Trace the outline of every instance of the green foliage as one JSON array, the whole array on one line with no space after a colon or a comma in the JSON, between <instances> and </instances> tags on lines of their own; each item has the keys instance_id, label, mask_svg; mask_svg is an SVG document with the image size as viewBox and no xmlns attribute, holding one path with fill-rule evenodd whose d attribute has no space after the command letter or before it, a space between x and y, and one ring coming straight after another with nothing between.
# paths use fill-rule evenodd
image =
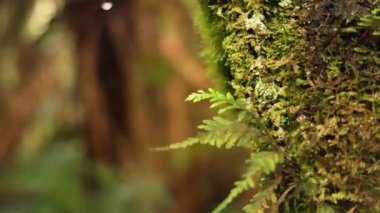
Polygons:
<instances>
[{"instance_id":1,"label":"green foliage","mask_svg":"<svg viewBox=\"0 0 380 213\"><path fill-rule=\"evenodd\" d=\"M275 190L278 186L280 183L280 179L274 179L269 185L268 183L269 186L264 187L260 187L257 192L250 201L248 205L247 205L243 208L244 212L249 213L263 213L267 210L278 211L277 205L278 201L276 195Z\"/></svg>"},{"instance_id":2,"label":"green foliage","mask_svg":"<svg viewBox=\"0 0 380 213\"><path fill-rule=\"evenodd\" d=\"M154 150L165 151L173 149L185 148L197 144L201 144L213 146L220 148L224 147L224 148L229 149L233 147L241 147L256 151L265 150L270 147L274 150L279 151L277 145L273 143L273 139L269 136L257 115L250 104L244 100L235 100L233 96L229 93L225 95L210 88L207 92L202 90L200 90L196 93L191 94L186 100L191 101L195 103L208 98L211 103L211 108L219 108L217 112L219 116L216 116L211 119L203 121L197 128L201 130L197 136L188 139L179 143L172 144L166 147L161 147ZM231 115L223 115L229 111L235 111L235 113Z\"/></svg>"},{"instance_id":3,"label":"green foliage","mask_svg":"<svg viewBox=\"0 0 380 213\"><path fill-rule=\"evenodd\" d=\"M195 24L201 36L204 43L204 48L201 54L208 64L209 70L214 74L213 78L222 78L221 80L229 79L230 75L230 72L228 67L225 63L226 58L222 48L221 48L224 37L224 27L215 18L209 10L207 1L201 0L191 0L186 2L192 6L193 15ZM191 4L187 2L197 2L197 4Z\"/></svg>"},{"instance_id":4,"label":"green foliage","mask_svg":"<svg viewBox=\"0 0 380 213\"><path fill-rule=\"evenodd\" d=\"M354 26L347 27L343 29L343 32L348 33L357 33L362 30L371 30L371 34L374 36L380 36L380 9L378 8L374 8L376 9L371 10L371 12L359 18L359 19L356 25Z\"/></svg>"},{"instance_id":5,"label":"green foliage","mask_svg":"<svg viewBox=\"0 0 380 213\"><path fill-rule=\"evenodd\" d=\"M166 150L184 148L197 144L202 144L214 146L219 148L223 147L228 149L235 146L249 148L253 147L252 141L254 141L259 138L260 133L250 127L250 119L247 111L244 111L235 118L224 118L220 116L216 116L209 120L204 120L202 124L198 126L198 130L203 130L195 137L190 138L182 142L170 145L166 147L157 148L156 150L162 151ZM202 100L209 99L212 104L210 108L219 108L218 113L220 115L232 110L244 110L245 106L243 102L235 100L232 95L228 93L225 95L219 92L209 89L207 92L200 90L196 93L191 94L186 100L196 103Z\"/></svg>"},{"instance_id":6,"label":"green foliage","mask_svg":"<svg viewBox=\"0 0 380 213\"><path fill-rule=\"evenodd\" d=\"M199 90L198 93L194 93L188 96L187 100L185 101L190 101L194 103L196 103L202 100L209 99L212 104L209 108L214 108L219 107L218 114L221 114L230 110L237 109L244 109L244 103L239 103L237 100L236 102L234 98L229 92L225 95L219 92L214 91L213 89L209 89L208 92L202 91L204 90Z\"/></svg>"},{"instance_id":7,"label":"green foliage","mask_svg":"<svg viewBox=\"0 0 380 213\"><path fill-rule=\"evenodd\" d=\"M1 167L0 178L0 194L1 198L0 207L0 212L9 213L71 212L75 213L98 212L110 212L114 213L131 212L155 212L158 206L163 206L164 203L168 202L168 198L162 186L157 180L148 178L146 174L141 174L135 177L131 175L127 175L127 180L123 180L123 178L114 171L102 165L89 162L83 155L83 150L76 142L66 141L59 144L55 144L48 148L37 156L27 156L23 153L19 153L11 164L6 167Z\"/></svg>"},{"instance_id":8,"label":"green foliage","mask_svg":"<svg viewBox=\"0 0 380 213\"><path fill-rule=\"evenodd\" d=\"M277 200L274 191L279 182L278 180L272 180L268 187L267 185L266 176L267 176L276 170L277 165L283 162L283 157L279 154L275 152L259 152L257 153L253 153L247 161L249 165L242 179L234 183L235 187L230 191L230 193L227 198L221 203L218 206L213 212L215 213L220 212L224 209L239 195L245 191L255 189L261 189L256 193L255 193L249 205L245 206L243 210L246 212L258 212L263 211L269 207L269 202L271 205L275 205Z\"/></svg>"},{"instance_id":9,"label":"green foliage","mask_svg":"<svg viewBox=\"0 0 380 213\"><path fill-rule=\"evenodd\" d=\"M209 0L201 2L204 18L219 34L215 35L220 45L213 54L218 58L222 58L231 75L229 83L234 89L233 94L222 94L212 90L199 92L189 96L188 100L195 102L206 99L210 100L213 108L219 108L218 115L199 126L200 132L197 136L168 148L180 148L196 144L206 144L217 147L246 147L252 153L251 157L264 152L274 152L283 156L285 162L262 181L254 179L257 192L244 210L250 212L262 212L266 208L273 211L300 212L380 212L380 180L380 86L380 64L379 15L380 1L343 0L331 1L299 0L284 1L270 0ZM244 191L252 189L245 178L252 177L249 168L241 181L237 182L229 197L216 210L221 210L237 196ZM247 140L239 141L246 136Z\"/></svg>"},{"instance_id":10,"label":"green foliage","mask_svg":"<svg viewBox=\"0 0 380 213\"><path fill-rule=\"evenodd\" d=\"M219 92L210 89L207 91L200 90L196 93L191 94L186 100L191 101L195 103L207 99L211 101L211 108L220 108L217 112L220 115L232 110L241 111L233 116L227 119L216 115L212 120L204 120L202 124L198 126L198 129L203 130L197 137L190 138L182 142L156 149L160 151L183 148L197 144L204 144L214 146L218 148L224 148L229 149L233 147L243 147L251 150L255 150L247 161L249 165L241 180L235 182L235 186L227 197L213 212L220 212L224 209L239 195L245 191L259 188L263 189L256 195L252 199L252 204L248 205L245 209L249 209L253 206L259 206L263 209L267 208L267 202L272 202L275 206L275 202L273 199L275 186L267 187L261 187L267 183L266 177L276 170L278 164L283 163L283 156L279 152L269 151L259 151L262 150L276 150L277 147L271 147L271 143L264 133L259 131L254 127L259 121L253 114L246 102L241 100L235 100L233 96L228 93L225 95ZM262 193L266 194L263 197Z\"/></svg>"}]
</instances>

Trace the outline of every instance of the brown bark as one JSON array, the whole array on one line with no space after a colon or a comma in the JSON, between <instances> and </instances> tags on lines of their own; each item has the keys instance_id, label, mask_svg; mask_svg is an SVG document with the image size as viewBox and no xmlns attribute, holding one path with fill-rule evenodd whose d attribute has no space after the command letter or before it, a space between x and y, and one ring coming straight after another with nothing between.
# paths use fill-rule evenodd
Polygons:
<instances>
[{"instance_id":1,"label":"brown bark","mask_svg":"<svg viewBox=\"0 0 380 213\"><path fill-rule=\"evenodd\" d=\"M9 159L15 149L16 149L20 142L23 130L32 118L39 107L44 98L53 94L59 90L58 77L56 72L53 72L53 67L54 61L49 61L50 58L46 58L46 62L43 67L29 76L22 85L12 96L4 108L4 110L0 116L0 133L1 137L0 148L0 162Z\"/></svg>"},{"instance_id":2,"label":"brown bark","mask_svg":"<svg viewBox=\"0 0 380 213\"><path fill-rule=\"evenodd\" d=\"M69 19L71 28L74 34L77 47L80 91L85 114L85 120L87 139L86 141L89 155L99 160L107 163L111 165L119 165L122 163L123 147L125 147L128 134L128 112L127 97L128 83L126 74L131 72L129 64L130 58L131 46L121 45L125 51L121 52L115 40L122 39L125 41L132 40L133 28L125 29L123 28L130 26L129 17L121 14L128 14L131 9L132 5L129 1L117 1L111 11L102 11L100 7L102 1L82 1L79 3L74 2L66 7L66 13ZM128 21L123 24L118 23L118 18ZM133 145L129 143L128 149L132 149Z\"/></svg>"}]
</instances>

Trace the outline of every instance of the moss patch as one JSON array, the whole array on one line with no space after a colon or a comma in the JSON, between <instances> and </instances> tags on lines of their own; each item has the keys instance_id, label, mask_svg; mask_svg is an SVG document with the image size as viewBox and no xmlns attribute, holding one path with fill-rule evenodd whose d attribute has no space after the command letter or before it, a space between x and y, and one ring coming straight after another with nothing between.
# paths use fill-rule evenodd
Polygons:
<instances>
[{"instance_id":1,"label":"moss patch","mask_svg":"<svg viewBox=\"0 0 380 213\"><path fill-rule=\"evenodd\" d=\"M379 210L380 184L380 44L380 2L369 0L339 0L333 1L299 0L207 0L208 18L216 25L223 38L218 40L219 50L214 52L221 60L230 72L229 83L234 90L235 98L247 101L249 106L257 112L262 122L276 142L290 157L283 169L283 182L277 193L281 193L291 184L297 186L283 208L297 209L303 211L327 204L343 211L373 208Z\"/></svg>"}]
</instances>

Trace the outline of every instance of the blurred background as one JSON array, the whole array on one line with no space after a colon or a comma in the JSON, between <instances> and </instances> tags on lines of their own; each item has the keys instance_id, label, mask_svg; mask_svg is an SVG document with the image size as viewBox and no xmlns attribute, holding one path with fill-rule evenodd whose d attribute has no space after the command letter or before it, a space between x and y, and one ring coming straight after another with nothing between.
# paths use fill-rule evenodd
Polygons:
<instances>
[{"instance_id":1,"label":"blurred background","mask_svg":"<svg viewBox=\"0 0 380 213\"><path fill-rule=\"evenodd\" d=\"M202 44L192 22L193 0L116 0L112 1L92 0L0 0L0 212L134 212L138 213L161 212L209 212L225 197L242 170L244 154L238 150L225 152L199 146L183 150L164 152L155 152L151 149L183 140L195 134L197 125L202 119L212 116L207 103L193 105L183 102L187 95L197 90L216 86L211 77L206 75L205 66L199 56Z\"/></svg>"}]
</instances>

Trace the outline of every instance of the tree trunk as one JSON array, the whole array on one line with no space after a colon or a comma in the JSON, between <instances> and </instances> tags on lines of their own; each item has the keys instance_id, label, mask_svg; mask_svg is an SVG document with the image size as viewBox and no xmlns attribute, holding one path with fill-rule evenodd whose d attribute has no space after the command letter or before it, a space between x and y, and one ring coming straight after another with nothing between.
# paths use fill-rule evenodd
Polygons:
<instances>
[{"instance_id":1,"label":"tree trunk","mask_svg":"<svg viewBox=\"0 0 380 213\"><path fill-rule=\"evenodd\" d=\"M380 212L379 191L374 188L380 187L380 124L380 9L380 2L373 0L339 0L335 1L297 0L263 0L241 1L209 0L200 2L199 12L203 18L200 23L202 35L209 42L210 61L219 63L219 72L225 74L233 88L235 98L244 100L248 105L246 110L257 114L260 125L259 129L272 139L272 143L252 152L267 150L284 153L287 160L281 170L273 174L283 179L276 191L278 198L259 205L264 209L281 197L275 207L282 211L299 212L328 212L332 211L343 212L369 211L370 208Z\"/></svg>"}]
</instances>

